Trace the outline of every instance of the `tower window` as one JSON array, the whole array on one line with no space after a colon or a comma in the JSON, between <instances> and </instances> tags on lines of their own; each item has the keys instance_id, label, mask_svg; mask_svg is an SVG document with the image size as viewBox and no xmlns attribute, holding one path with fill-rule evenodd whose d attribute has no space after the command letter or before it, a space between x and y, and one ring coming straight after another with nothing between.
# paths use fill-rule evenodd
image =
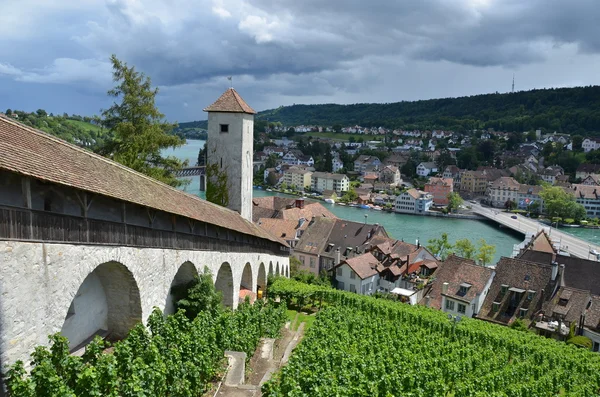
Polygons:
<instances>
[{"instance_id":1,"label":"tower window","mask_svg":"<svg viewBox=\"0 0 600 397\"><path fill-rule=\"evenodd\" d=\"M229 125L227 124L220 124L220 133L228 133L229 131L228 129Z\"/></svg>"}]
</instances>

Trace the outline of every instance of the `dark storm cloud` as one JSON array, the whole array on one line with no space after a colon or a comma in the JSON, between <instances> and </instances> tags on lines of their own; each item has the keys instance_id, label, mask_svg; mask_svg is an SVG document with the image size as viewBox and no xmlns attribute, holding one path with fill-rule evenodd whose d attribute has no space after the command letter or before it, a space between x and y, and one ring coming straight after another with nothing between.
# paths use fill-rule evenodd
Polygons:
<instances>
[{"instance_id":1,"label":"dark storm cloud","mask_svg":"<svg viewBox=\"0 0 600 397\"><path fill-rule=\"evenodd\" d=\"M9 103L11 98L35 98L32 93L49 84L61 86L61 95L71 92L79 99L83 91L91 109L99 108L107 88L111 86L109 56L113 53L148 74L161 88L160 102L164 112L181 119L205 106L227 86L224 76L234 75L235 86L248 90L257 108L291 102L322 102L377 101L420 97L424 95L453 96L466 93L491 91L492 87L483 76L493 81L519 69L524 73L535 65L538 71L528 84L559 85L572 81L594 81L595 75L578 76L576 80L564 78L565 66L557 67L557 60L568 56L574 64L600 52L600 6L593 0L326 0L82 0L78 3L55 0L4 0L10 2L0 18L0 82L14 82L0 86L0 99ZM449 72L467 79L451 91L448 84L441 84L431 75ZM59 98L52 105L73 103ZM8 86L19 88L19 93L6 91ZM431 74L411 73L414 67Z\"/></svg>"}]
</instances>

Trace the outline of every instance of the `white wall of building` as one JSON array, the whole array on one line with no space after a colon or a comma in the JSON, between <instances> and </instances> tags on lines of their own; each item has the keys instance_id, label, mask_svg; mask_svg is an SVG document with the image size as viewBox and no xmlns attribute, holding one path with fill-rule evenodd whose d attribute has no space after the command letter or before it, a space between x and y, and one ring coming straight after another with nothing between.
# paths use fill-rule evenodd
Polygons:
<instances>
[{"instance_id":1,"label":"white wall of building","mask_svg":"<svg viewBox=\"0 0 600 397\"><path fill-rule=\"evenodd\" d=\"M253 165L252 161L253 155L253 115L244 113L218 112L208 112L207 164L218 164L221 171L226 172L228 177L229 203L228 208L238 212L247 220L252 221L252 191ZM229 132L225 133L220 132L220 125L228 125Z\"/></svg>"},{"instance_id":2,"label":"white wall of building","mask_svg":"<svg viewBox=\"0 0 600 397\"><path fill-rule=\"evenodd\" d=\"M346 264L344 264L336 268L336 280L338 283L338 289L357 293L359 294L370 295L377 290L377 282L379 278L378 274L374 275L363 280Z\"/></svg>"}]
</instances>

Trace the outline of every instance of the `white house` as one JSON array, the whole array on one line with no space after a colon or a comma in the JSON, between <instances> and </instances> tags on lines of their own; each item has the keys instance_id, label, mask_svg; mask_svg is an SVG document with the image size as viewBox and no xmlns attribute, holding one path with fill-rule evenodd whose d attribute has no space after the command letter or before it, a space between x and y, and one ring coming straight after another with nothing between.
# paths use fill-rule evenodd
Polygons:
<instances>
[{"instance_id":1,"label":"white house","mask_svg":"<svg viewBox=\"0 0 600 397\"><path fill-rule=\"evenodd\" d=\"M333 190L338 194L349 190L349 178L344 174L339 174L320 172L314 172L311 177L311 184L312 190L323 193L322 192L326 190Z\"/></svg>"},{"instance_id":2,"label":"white house","mask_svg":"<svg viewBox=\"0 0 600 397\"><path fill-rule=\"evenodd\" d=\"M338 289L353 292L364 295L370 295L376 291L380 282L379 271L383 270L381 263L370 253L366 253L355 257L344 260L334 268L335 276Z\"/></svg>"},{"instance_id":3,"label":"white house","mask_svg":"<svg viewBox=\"0 0 600 397\"><path fill-rule=\"evenodd\" d=\"M335 155L332 159L332 171L335 173L339 171L344 165L342 161L341 161L339 157L335 157Z\"/></svg>"},{"instance_id":4,"label":"white house","mask_svg":"<svg viewBox=\"0 0 600 397\"><path fill-rule=\"evenodd\" d=\"M395 212L421 214L429 210L433 202L433 196L429 193L412 188L397 196L394 208Z\"/></svg>"},{"instance_id":5,"label":"white house","mask_svg":"<svg viewBox=\"0 0 600 397\"><path fill-rule=\"evenodd\" d=\"M438 171L437 165L433 162L421 162L417 167L416 171L419 176L425 177L432 173L437 173Z\"/></svg>"},{"instance_id":6,"label":"white house","mask_svg":"<svg viewBox=\"0 0 600 397\"><path fill-rule=\"evenodd\" d=\"M472 317L478 314L488 293L496 272L491 268L477 265L474 261L456 256L451 254L445 261L441 263L435 273L435 278L429 291L421 302L421 304L447 312L453 315Z\"/></svg>"},{"instance_id":7,"label":"white house","mask_svg":"<svg viewBox=\"0 0 600 397\"><path fill-rule=\"evenodd\" d=\"M587 138L583 140L582 145L583 150L587 153L588 152L592 150L596 150L596 149L600 148L600 138Z\"/></svg>"}]
</instances>

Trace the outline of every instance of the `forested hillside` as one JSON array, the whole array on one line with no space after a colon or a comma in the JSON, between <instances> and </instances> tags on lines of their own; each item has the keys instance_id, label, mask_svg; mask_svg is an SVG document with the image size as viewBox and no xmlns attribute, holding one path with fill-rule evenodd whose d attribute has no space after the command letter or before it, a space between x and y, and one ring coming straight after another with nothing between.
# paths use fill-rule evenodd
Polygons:
<instances>
[{"instance_id":1,"label":"forested hillside","mask_svg":"<svg viewBox=\"0 0 600 397\"><path fill-rule=\"evenodd\" d=\"M39 109L35 112L28 113L23 111L7 109L5 113L9 116L22 123L31 127L36 128L70 142L93 149L101 145L106 138L107 134L105 130L102 129L94 118L85 116L63 114L61 115L48 114L45 110Z\"/></svg>"},{"instance_id":2,"label":"forested hillside","mask_svg":"<svg viewBox=\"0 0 600 397\"><path fill-rule=\"evenodd\" d=\"M466 97L437 99L383 104L365 104L343 105L330 104L318 105L295 105L259 112L257 119L272 122L280 122L288 126L314 124L332 126L338 124L344 126L359 125L367 127L372 126L381 126L390 128L421 129L448 129L459 131L486 128L493 128L499 131L528 131L540 128L544 130L586 135L600 131L600 86L535 90L502 94L489 94Z\"/></svg>"}]
</instances>

